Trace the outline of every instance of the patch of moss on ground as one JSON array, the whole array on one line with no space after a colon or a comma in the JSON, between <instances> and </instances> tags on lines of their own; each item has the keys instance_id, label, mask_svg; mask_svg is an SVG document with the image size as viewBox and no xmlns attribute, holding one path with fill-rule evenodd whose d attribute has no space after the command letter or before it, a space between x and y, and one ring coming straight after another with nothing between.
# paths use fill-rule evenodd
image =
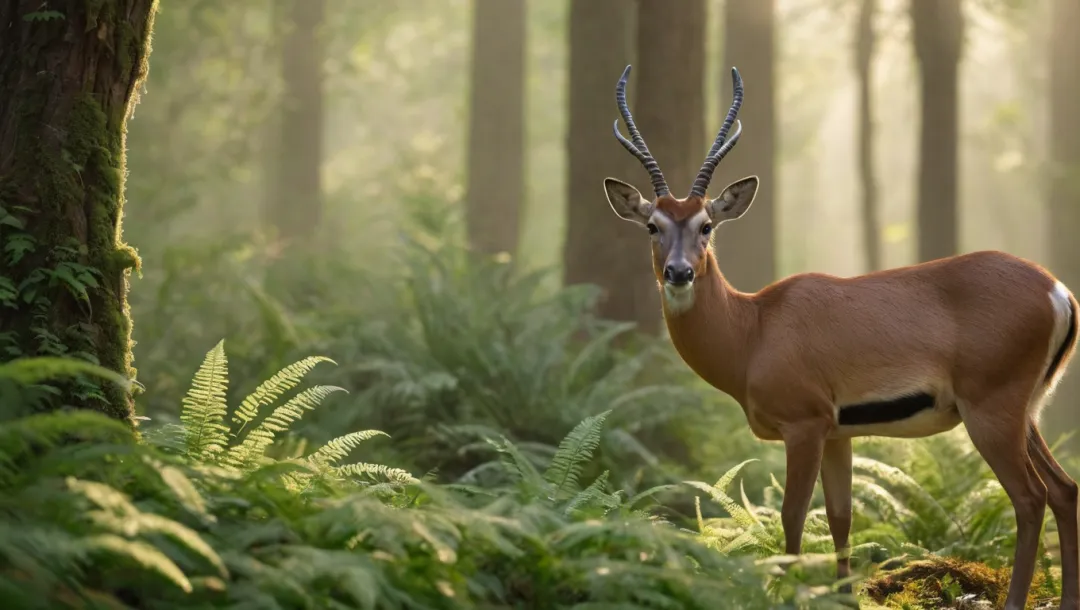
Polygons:
<instances>
[{"instance_id":1,"label":"patch of moss on ground","mask_svg":"<svg viewBox=\"0 0 1080 610\"><path fill-rule=\"evenodd\" d=\"M907 610L924 610L982 608L1003 608L1010 580L1011 567L993 568L981 563L961 561L957 559L936 557L912 562L899 569L881 574L866 581L860 595L883 607ZM1027 610L1039 610L1050 607L1057 608L1055 585L1042 571L1036 572L1026 606Z\"/></svg>"}]
</instances>

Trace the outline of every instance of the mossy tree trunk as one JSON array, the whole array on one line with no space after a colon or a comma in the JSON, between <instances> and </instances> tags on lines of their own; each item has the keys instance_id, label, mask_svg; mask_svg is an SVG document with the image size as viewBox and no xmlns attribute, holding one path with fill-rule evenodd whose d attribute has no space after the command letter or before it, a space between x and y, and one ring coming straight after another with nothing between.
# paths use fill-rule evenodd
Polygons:
<instances>
[{"instance_id":1,"label":"mossy tree trunk","mask_svg":"<svg viewBox=\"0 0 1080 610\"><path fill-rule=\"evenodd\" d=\"M157 0L53 0L46 5L36 0L0 2L0 84L0 170L0 320L0 359L41 355L68 355L92 361L133 378L127 293L130 270L138 266L137 254L121 240L125 151L125 123L148 69L149 41ZM67 388L50 406L94 409L130 422L133 412L131 397L119 387L82 380Z\"/></svg>"}]
</instances>

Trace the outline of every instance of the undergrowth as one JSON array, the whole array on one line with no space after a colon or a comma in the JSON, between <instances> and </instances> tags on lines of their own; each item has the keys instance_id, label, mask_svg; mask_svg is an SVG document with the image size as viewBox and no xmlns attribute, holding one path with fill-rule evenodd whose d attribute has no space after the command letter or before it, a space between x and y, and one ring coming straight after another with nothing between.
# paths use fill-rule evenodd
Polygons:
<instances>
[{"instance_id":1,"label":"undergrowth","mask_svg":"<svg viewBox=\"0 0 1080 610\"><path fill-rule=\"evenodd\" d=\"M322 358L301 360L263 383L233 409L224 400L229 373L223 343L209 351L191 384L179 424L148 425L140 442L121 424L84 411L25 415L6 407L0 441L0 590L6 608L106 607L111 608L473 608L477 607L762 608L828 607L836 601L822 582L812 583L795 570L774 575L766 564L722 554L700 544L699 536L656 517L650 491L630 498L610 485L607 473L583 479L584 466L593 460L609 411L579 421L541 468L506 437L486 439L501 457L498 485L439 484L386 466L346 461L353 450L381 436L376 430L349 434L306 454L273 458L265 450L291 425L330 393L318 385L286 396ZM85 374L85 367L66 371L51 361L22 360L0 366L0 379L27 386L55 374Z\"/></svg>"}]
</instances>

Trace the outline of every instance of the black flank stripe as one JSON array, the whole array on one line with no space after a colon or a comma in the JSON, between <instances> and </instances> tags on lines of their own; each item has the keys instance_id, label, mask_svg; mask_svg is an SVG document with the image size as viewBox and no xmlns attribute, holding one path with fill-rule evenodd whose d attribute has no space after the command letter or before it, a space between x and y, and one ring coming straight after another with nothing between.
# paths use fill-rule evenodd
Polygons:
<instances>
[{"instance_id":1,"label":"black flank stripe","mask_svg":"<svg viewBox=\"0 0 1080 610\"><path fill-rule=\"evenodd\" d=\"M935 401L935 397L928 393L918 393L888 400L861 403L842 407L839 412L839 425L844 426L891 423L904 420L924 410L933 408Z\"/></svg>"}]
</instances>

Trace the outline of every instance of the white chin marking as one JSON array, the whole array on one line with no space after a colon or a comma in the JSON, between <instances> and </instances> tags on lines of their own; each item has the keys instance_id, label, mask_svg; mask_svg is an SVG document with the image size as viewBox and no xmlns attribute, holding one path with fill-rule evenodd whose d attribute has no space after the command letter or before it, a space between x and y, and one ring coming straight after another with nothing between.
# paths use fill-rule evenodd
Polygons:
<instances>
[{"instance_id":1,"label":"white chin marking","mask_svg":"<svg viewBox=\"0 0 1080 610\"><path fill-rule=\"evenodd\" d=\"M663 295L668 311L673 314L680 314L690 309L694 303L694 287L692 282L685 285L675 286L665 282L663 289Z\"/></svg>"}]
</instances>

